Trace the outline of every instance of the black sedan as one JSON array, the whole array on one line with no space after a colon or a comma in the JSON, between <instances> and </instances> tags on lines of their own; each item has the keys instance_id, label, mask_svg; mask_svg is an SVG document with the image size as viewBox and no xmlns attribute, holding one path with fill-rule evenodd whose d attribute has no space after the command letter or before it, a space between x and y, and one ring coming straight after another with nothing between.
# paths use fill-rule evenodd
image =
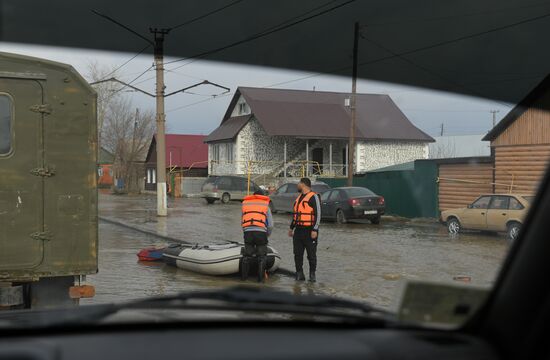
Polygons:
<instances>
[{"instance_id":1,"label":"black sedan","mask_svg":"<svg viewBox=\"0 0 550 360\"><path fill-rule=\"evenodd\" d=\"M379 224L381 215L385 213L385 202L383 197L376 194L367 188L361 187L340 187L325 192L321 194L321 207L322 219L330 220L334 220L339 223L345 223L351 219L368 219L374 224Z\"/></svg>"}]
</instances>

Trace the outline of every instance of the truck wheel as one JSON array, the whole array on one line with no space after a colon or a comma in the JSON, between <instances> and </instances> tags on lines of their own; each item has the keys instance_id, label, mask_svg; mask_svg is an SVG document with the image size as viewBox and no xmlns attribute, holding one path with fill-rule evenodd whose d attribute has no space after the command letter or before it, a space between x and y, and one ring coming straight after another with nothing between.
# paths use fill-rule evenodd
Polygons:
<instances>
[{"instance_id":1,"label":"truck wheel","mask_svg":"<svg viewBox=\"0 0 550 360\"><path fill-rule=\"evenodd\" d=\"M521 228L521 224L520 224L516 222L511 222L513 223L508 224L507 229L507 236L510 242L514 242L517 238L519 234Z\"/></svg>"},{"instance_id":2,"label":"truck wheel","mask_svg":"<svg viewBox=\"0 0 550 360\"><path fill-rule=\"evenodd\" d=\"M226 204L230 202L231 198L229 193L223 193L222 197L221 198L221 202L224 204Z\"/></svg>"},{"instance_id":3,"label":"truck wheel","mask_svg":"<svg viewBox=\"0 0 550 360\"><path fill-rule=\"evenodd\" d=\"M455 218L451 218L447 220L447 227L449 234L457 234L460 232L461 228L459 221Z\"/></svg>"},{"instance_id":4,"label":"truck wheel","mask_svg":"<svg viewBox=\"0 0 550 360\"><path fill-rule=\"evenodd\" d=\"M336 213L336 222L339 224L345 224L347 221L344 211L342 209L338 209Z\"/></svg>"}]
</instances>

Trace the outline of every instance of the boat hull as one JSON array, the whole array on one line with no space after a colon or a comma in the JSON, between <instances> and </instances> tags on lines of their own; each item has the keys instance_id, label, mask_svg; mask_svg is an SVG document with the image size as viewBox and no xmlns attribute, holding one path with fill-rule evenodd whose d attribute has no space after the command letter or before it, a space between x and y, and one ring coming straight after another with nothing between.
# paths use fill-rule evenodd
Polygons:
<instances>
[{"instance_id":1,"label":"boat hull","mask_svg":"<svg viewBox=\"0 0 550 360\"><path fill-rule=\"evenodd\" d=\"M233 244L213 245L197 245L193 246L187 245L171 245L164 250L163 257L164 261L169 264L179 268L199 273L210 275L227 275L239 273L242 259L242 244ZM276 250L268 246L267 265L268 271L272 272L278 269L280 262L280 257ZM252 261L251 266L251 271L257 271L256 261Z\"/></svg>"}]
</instances>

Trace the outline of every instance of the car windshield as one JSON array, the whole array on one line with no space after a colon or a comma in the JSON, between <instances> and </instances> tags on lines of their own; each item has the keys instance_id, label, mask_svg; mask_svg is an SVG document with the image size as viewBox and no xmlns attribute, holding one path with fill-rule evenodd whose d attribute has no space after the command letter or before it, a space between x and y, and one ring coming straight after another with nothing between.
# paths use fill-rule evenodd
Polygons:
<instances>
[{"instance_id":1,"label":"car windshield","mask_svg":"<svg viewBox=\"0 0 550 360\"><path fill-rule=\"evenodd\" d=\"M243 284L301 295L325 295L338 299L351 299L395 314L401 320L431 324L463 323L476 311L496 280L511 246L522 241L524 221L534 205L536 195L550 159L550 83L546 45L550 22L540 17L546 3L537 2L515 9L496 2L470 1L464 10L441 1L431 8L412 1L396 6L366 1L258 1L170 2L170 6L150 6L122 1L127 7L91 0L81 5L54 8L47 2L31 1L36 8L14 0L1 12L0 95L0 309L89 306L204 290L222 290ZM448 287L457 291L456 296L438 296L437 290ZM284 321L302 320L289 315Z\"/></svg>"},{"instance_id":2,"label":"car windshield","mask_svg":"<svg viewBox=\"0 0 550 360\"><path fill-rule=\"evenodd\" d=\"M322 193L331 188L327 185L321 184L314 185L316 184L312 185L312 190L317 193Z\"/></svg>"},{"instance_id":3,"label":"car windshield","mask_svg":"<svg viewBox=\"0 0 550 360\"><path fill-rule=\"evenodd\" d=\"M357 188L353 188L345 189L345 191L349 197L358 197L375 196L375 194L373 192L366 188L361 188L355 187Z\"/></svg>"}]
</instances>

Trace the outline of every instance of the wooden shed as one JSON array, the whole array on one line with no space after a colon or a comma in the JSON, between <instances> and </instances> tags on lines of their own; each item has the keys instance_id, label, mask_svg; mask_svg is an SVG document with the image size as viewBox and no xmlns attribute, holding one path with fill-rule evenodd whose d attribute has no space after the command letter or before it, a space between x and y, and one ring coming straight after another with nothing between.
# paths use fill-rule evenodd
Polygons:
<instances>
[{"instance_id":1,"label":"wooden shed","mask_svg":"<svg viewBox=\"0 0 550 360\"><path fill-rule=\"evenodd\" d=\"M463 207L471 203L480 195L493 192L493 158L488 155L483 157L471 157L461 158L439 159L435 160L438 165L438 197L439 211L443 211L449 209Z\"/></svg>"},{"instance_id":2,"label":"wooden shed","mask_svg":"<svg viewBox=\"0 0 550 360\"><path fill-rule=\"evenodd\" d=\"M546 109L550 108L550 76L548 76L522 100L485 136L483 140L491 141L491 148L495 161L494 180L496 193L506 192L527 193L535 193L546 170L550 156L550 114Z\"/></svg>"}]
</instances>

